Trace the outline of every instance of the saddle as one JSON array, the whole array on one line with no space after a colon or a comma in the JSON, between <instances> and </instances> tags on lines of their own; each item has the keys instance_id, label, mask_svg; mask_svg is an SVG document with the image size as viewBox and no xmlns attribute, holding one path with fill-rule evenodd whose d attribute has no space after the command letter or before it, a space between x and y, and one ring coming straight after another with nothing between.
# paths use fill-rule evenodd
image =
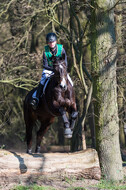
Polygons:
<instances>
[{"instance_id":1,"label":"saddle","mask_svg":"<svg viewBox=\"0 0 126 190\"><path fill-rule=\"evenodd\" d=\"M45 96L45 91L48 84L51 78L52 77L50 77L46 79L43 89L41 96L41 98L44 94Z\"/></svg>"}]
</instances>

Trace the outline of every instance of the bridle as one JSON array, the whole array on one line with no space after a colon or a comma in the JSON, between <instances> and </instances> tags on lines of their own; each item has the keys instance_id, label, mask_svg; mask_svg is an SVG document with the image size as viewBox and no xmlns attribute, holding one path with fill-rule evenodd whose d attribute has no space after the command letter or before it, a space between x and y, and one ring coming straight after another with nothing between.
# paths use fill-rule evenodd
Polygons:
<instances>
[{"instance_id":1,"label":"bridle","mask_svg":"<svg viewBox=\"0 0 126 190\"><path fill-rule=\"evenodd\" d=\"M55 77L59 77L59 81L58 81L60 86L63 91L66 91L67 89L67 67L64 63L64 61L59 61L61 62L56 63L58 62L54 63L53 64L55 68L58 67L58 72L56 69L55 76Z\"/></svg>"}]
</instances>

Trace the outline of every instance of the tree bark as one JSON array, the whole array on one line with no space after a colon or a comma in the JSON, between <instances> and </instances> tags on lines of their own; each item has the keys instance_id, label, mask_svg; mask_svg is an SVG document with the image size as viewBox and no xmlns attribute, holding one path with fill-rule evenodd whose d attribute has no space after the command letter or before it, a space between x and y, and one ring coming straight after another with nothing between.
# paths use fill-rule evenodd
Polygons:
<instances>
[{"instance_id":1,"label":"tree bark","mask_svg":"<svg viewBox=\"0 0 126 190\"><path fill-rule=\"evenodd\" d=\"M117 49L118 53L117 70L117 75L118 93L118 107L119 123L120 133L119 131L120 142L121 148L125 147L126 143L125 141L124 126L124 112L125 99L124 101L125 93L125 86L124 82L125 70L125 57L124 59L125 51L123 39L124 38L122 30L123 24L123 15L122 13L124 4L122 4L122 1L120 1L121 3L116 6L116 11L115 9L116 14L115 18L116 24L116 33Z\"/></svg>"},{"instance_id":2,"label":"tree bark","mask_svg":"<svg viewBox=\"0 0 126 190\"><path fill-rule=\"evenodd\" d=\"M105 0L103 1L98 0L92 1L92 5L94 8L92 9L91 28L92 33L91 38L92 63L93 90L94 108L95 119L96 135L96 146L98 151L102 173L102 174L106 179L113 180L123 180L122 164L119 141L119 125L118 112L117 101L117 97L116 66L116 61L117 49L115 43L114 17L113 8L114 4L114 0L110 1Z\"/></svg>"},{"instance_id":3,"label":"tree bark","mask_svg":"<svg viewBox=\"0 0 126 190\"><path fill-rule=\"evenodd\" d=\"M94 111L92 101L89 107L89 116L88 120L91 133L91 137L92 141L91 147L96 149L96 143L95 132L95 128L94 115Z\"/></svg>"}]
</instances>

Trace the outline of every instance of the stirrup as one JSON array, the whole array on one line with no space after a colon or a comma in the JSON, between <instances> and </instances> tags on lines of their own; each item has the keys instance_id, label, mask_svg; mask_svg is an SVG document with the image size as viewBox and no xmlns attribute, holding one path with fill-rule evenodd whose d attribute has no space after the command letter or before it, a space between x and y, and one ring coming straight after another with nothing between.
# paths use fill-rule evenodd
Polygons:
<instances>
[{"instance_id":1,"label":"stirrup","mask_svg":"<svg viewBox=\"0 0 126 190\"><path fill-rule=\"evenodd\" d=\"M32 107L35 111L37 109L39 101L38 99L33 99L31 102Z\"/></svg>"}]
</instances>

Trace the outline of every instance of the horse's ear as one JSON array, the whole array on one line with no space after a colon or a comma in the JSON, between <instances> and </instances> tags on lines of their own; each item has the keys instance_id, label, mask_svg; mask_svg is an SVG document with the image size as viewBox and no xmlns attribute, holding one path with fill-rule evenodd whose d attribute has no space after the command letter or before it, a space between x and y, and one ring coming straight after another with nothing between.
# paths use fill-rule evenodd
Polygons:
<instances>
[{"instance_id":1,"label":"horse's ear","mask_svg":"<svg viewBox=\"0 0 126 190\"><path fill-rule=\"evenodd\" d=\"M65 60L65 54L63 52L62 56L62 60Z\"/></svg>"}]
</instances>

